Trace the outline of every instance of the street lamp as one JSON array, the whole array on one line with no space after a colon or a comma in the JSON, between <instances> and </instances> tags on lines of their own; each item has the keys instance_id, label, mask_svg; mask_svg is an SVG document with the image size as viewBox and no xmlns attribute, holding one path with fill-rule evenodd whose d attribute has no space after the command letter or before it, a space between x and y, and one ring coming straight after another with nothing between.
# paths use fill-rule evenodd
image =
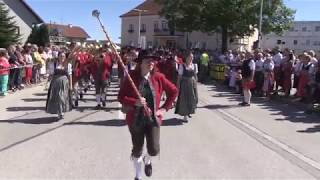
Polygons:
<instances>
[{"instance_id":1,"label":"street lamp","mask_svg":"<svg viewBox=\"0 0 320 180\"><path fill-rule=\"evenodd\" d=\"M262 33L262 22L263 8L263 4L264 0L259 0L261 1L260 4L260 11L259 26L258 41L258 48L261 49Z\"/></svg>"},{"instance_id":2,"label":"street lamp","mask_svg":"<svg viewBox=\"0 0 320 180\"><path fill-rule=\"evenodd\" d=\"M138 28L138 46L140 49L141 44L140 40L141 36L140 38L141 34L140 32L141 24L141 16L142 12L147 12L148 10L134 9L132 10L135 11L139 13Z\"/></svg>"}]
</instances>

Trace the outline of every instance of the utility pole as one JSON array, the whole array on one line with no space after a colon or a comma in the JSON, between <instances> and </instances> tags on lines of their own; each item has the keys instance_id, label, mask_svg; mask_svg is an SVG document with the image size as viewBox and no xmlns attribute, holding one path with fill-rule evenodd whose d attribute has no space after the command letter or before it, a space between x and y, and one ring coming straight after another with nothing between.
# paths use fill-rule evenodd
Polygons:
<instances>
[{"instance_id":1,"label":"utility pole","mask_svg":"<svg viewBox=\"0 0 320 180\"><path fill-rule=\"evenodd\" d=\"M141 31L140 33L141 29L141 16L142 12L147 12L147 10L135 9L132 10L139 12L137 13L139 13L138 22L138 48L142 47L141 46Z\"/></svg>"},{"instance_id":2,"label":"utility pole","mask_svg":"<svg viewBox=\"0 0 320 180\"><path fill-rule=\"evenodd\" d=\"M263 10L263 6L264 0L260 0L260 13L259 26L258 41L258 48L261 49L262 34L262 20Z\"/></svg>"}]
</instances>

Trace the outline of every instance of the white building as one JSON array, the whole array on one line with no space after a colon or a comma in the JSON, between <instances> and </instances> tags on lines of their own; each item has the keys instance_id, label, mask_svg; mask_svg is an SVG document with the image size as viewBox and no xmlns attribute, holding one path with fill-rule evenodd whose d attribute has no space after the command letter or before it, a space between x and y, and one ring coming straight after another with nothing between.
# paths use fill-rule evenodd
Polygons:
<instances>
[{"instance_id":1,"label":"white building","mask_svg":"<svg viewBox=\"0 0 320 180\"><path fill-rule=\"evenodd\" d=\"M34 24L39 24L44 22L41 18L41 17L37 15L29 5L23 0L0 0L0 3L2 3L6 5L6 6L9 10L9 16L15 17L14 18L15 23L16 21L17 26L17 30L18 32L21 36L21 43L24 44L27 40L31 32L33 23Z\"/></svg>"},{"instance_id":2,"label":"white building","mask_svg":"<svg viewBox=\"0 0 320 180\"><path fill-rule=\"evenodd\" d=\"M312 49L318 51L319 53L320 45L320 21L295 21L294 24L293 28L286 32L281 36L277 35L273 33L268 35L263 36L262 43L262 48L269 48L271 49L278 46L282 49L287 48L293 49L294 50L299 53L303 52L304 50L308 50Z\"/></svg>"},{"instance_id":3,"label":"white building","mask_svg":"<svg viewBox=\"0 0 320 180\"><path fill-rule=\"evenodd\" d=\"M188 33L175 31L175 32L169 30L167 20L161 17L160 17L159 13L162 7L153 0L147 0L128 12L120 16L122 19L121 46L139 46L139 44L144 48L153 47L164 46L180 48L186 48L187 46L193 48L208 49L213 50L220 49L222 41L221 40L221 35L216 33L209 35L205 33L197 32ZM250 37L246 37L241 39L234 39L230 42L228 47L231 49L251 50L254 41L258 40L258 34L254 32L254 35ZM139 12L133 9L147 10L141 13L140 30L140 43L138 43L139 35Z\"/></svg>"}]
</instances>

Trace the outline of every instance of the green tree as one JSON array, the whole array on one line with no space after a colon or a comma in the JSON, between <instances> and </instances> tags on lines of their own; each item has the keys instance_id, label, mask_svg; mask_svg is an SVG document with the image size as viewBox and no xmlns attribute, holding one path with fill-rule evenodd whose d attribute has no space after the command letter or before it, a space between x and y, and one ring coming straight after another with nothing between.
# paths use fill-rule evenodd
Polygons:
<instances>
[{"instance_id":1,"label":"green tree","mask_svg":"<svg viewBox=\"0 0 320 180\"><path fill-rule=\"evenodd\" d=\"M39 25L33 25L31 33L28 38L27 42L33 44L37 44L39 46L44 46L48 44L49 42L49 33L48 26L46 24L43 24Z\"/></svg>"},{"instance_id":2,"label":"green tree","mask_svg":"<svg viewBox=\"0 0 320 180\"><path fill-rule=\"evenodd\" d=\"M259 25L260 0L173 0L155 0L162 6L161 15L168 20L170 24L174 24L177 29L184 32L199 31L209 33L217 32L222 34L222 51L228 50L228 40L235 37L243 37L252 34ZM285 6L283 0L264 0L262 33L265 34L273 32L280 34L292 27L295 11Z\"/></svg>"},{"instance_id":3,"label":"green tree","mask_svg":"<svg viewBox=\"0 0 320 180\"><path fill-rule=\"evenodd\" d=\"M10 45L18 43L20 40L20 34L19 36L18 26L17 26L15 21L14 20L15 17L10 17L9 14L9 10L7 9L5 4L0 2L0 47L5 48L6 48Z\"/></svg>"}]
</instances>

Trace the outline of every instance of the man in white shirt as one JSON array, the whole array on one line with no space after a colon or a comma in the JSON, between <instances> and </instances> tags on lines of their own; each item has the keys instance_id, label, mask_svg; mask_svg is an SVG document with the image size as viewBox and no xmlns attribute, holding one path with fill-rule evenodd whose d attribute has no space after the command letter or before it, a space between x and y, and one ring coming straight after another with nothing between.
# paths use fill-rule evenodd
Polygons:
<instances>
[{"instance_id":1,"label":"man in white shirt","mask_svg":"<svg viewBox=\"0 0 320 180\"><path fill-rule=\"evenodd\" d=\"M280 53L280 49L276 49L275 52L276 52L274 56L273 57L273 61L275 65L274 70L274 74L276 85L275 84L276 90L276 94L277 92L278 88L281 83L282 79L281 78L281 72L282 74L281 67L283 59L283 56L281 52Z\"/></svg>"}]
</instances>

